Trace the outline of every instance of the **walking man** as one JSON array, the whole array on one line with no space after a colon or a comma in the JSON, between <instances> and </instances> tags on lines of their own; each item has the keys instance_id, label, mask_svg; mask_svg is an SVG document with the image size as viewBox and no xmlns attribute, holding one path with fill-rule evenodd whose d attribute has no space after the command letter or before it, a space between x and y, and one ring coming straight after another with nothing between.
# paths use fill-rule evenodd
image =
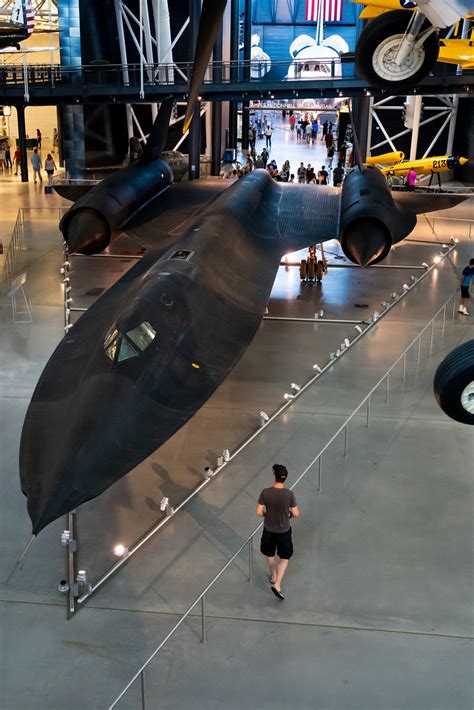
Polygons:
<instances>
[{"instance_id":1,"label":"walking man","mask_svg":"<svg viewBox=\"0 0 474 710\"><path fill-rule=\"evenodd\" d=\"M274 483L272 487L263 489L258 499L257 514L264 518L264 524L260 548L261 552L267 559L271 589L274 595L281 600L285 598L281 590L281 582L288 566L289 560L293 554L292 532L290 524L290 517L299 517L299 511L294 493L284 487L288 472L286 467L280 464L273 464ZM275 552L278 556L278 561L275 556Z\"/></svg>"},{"instance_id":2,"label":"walking man","mask_svg":"<svg viewBox=\"0 0 474 710\"><path fill-rule=\"evenodd\" d=\"M38 182L37 181L37 176L42 184L43 181L41 173L42 165L41 157L38 152L38 148L34 148L33 154L31 158L31 163L33 168L34 178L34 183Z\"/></svg>"},{"instance_id":3,"label":"walking man","mask_svg":"<svg viewBox=\"0 0 474 710\"><path fill-rule=\"evenodd\" d=\"M461 297L459 305L458 312L464 315L468 316L467 305L470 298L470 292L469 292L471 283L474 276L474 258L469 260L469 265L465 267L463 271L460 279L461 285L460 287L461 291Z\"/></svg>"},{"instance_id":4,"label":"walking man","mask_svg":"<svg viewBox=\"0 0 474 710\"><path fill-rule=\"evenodd\" d=\"M272 129L270 123L268 123L265 127L264 133L266 141L266 149L271 148Z\"/></svg>"}]
</instances>

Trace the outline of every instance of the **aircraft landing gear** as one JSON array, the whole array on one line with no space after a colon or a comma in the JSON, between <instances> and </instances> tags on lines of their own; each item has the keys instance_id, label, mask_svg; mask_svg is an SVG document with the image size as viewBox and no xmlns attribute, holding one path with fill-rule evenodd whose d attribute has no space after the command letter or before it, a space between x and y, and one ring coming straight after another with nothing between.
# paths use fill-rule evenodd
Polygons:
<instances>
[{"instance_id":1,"label":"aircraft landing gear","mask_svg":"<svg viewBox=\"0 0 474 710\"><path fill-rule=\"evenodd\" d=\"M439 51L439 43L436 29L431 25L419 11L411 13L401 9L384 13L370 21L360 34L356 49L356 62L360 72L370 85L385 89L390 88L394 90L415 85L425 77L436 62Z\"/></svg>"},{"instance_id":2,"label":"aircraft landing gear","mask_svg":"<svg viewBox=\"0 0 474 710\"><path fill-rule=\"evenodd\" d=\"M321 259L317 259L317 245L311 245L309 248L308 255L306 259L301 260L300 265L300 278L302 282L309 282L313 283L315 279L319 282L321 282L324 275L327 271L328 267L324 255L324 249L322 244L320 244L321 255Z\"/></svg>"}]
</instances>

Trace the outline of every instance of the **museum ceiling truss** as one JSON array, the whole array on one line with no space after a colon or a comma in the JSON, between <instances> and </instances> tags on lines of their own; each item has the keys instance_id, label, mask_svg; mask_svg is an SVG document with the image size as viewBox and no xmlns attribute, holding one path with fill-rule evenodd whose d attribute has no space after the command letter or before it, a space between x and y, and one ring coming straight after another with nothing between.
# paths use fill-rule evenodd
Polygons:
<instances>
[{"instance_id":1,"label":"museum ceiling truss","mask_svg":"<svg viewBox=\"0 0 474 710\"><path fill-rule=\"evenodd\" d=\"M435 146L441 139L446 141L440 149L439 145L437 150L448 155L452 153L459 98L457 95L425 96L416 95L407 97L386 97L380 100L371 99L369 118L368 141L367 151L368 155L376 154L389 150L396 151L400 149L400 141L410 138L410 150L409 159L425 158L431 154ZM419 145L420 129L425 129L430 124L435 124L435 129L432 133L432 137L428 145L421 150ZM390 119L394 112L398 112L400 119L399 124Z\"/></svg>"},{"instance_id":2,"label":"museum ceiling truss","mask_svg":"<svg viewBox=\"0 0 474 710\"><path fill-rule=\"evenodd\" d=\"M136 5L124 0L114 0L121 59L123 66L123 81L125 86L130 83L128 64L140 64L140 98L144 98L145 92L144 87L146 82L165 81L172 84L176 71L185 81L189 80L184 73L173 61L173 49L186 30L190 21L189 16L173 39L171 35L170 20L167 0L140 0L137 14ZM132 105L127 105L128 137L135 135L135 129L144 139L144 132ZM157 105L152 103L152 116L155 120L157 113Z\"/></svg>"}]
</instances>

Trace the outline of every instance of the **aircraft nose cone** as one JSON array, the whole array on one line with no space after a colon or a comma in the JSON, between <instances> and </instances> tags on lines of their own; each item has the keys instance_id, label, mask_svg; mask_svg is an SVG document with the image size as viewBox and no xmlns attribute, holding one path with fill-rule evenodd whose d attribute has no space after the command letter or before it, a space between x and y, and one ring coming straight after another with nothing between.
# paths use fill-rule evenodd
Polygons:
<instances>
[{"instance_id":1,"label":"aircraft nose cone","mask_svg":"<svg viewBox=\"0 0 474 710\"><path fill-rule=\"evenodd\" d=\"M469 162L469 159L462 157L461 158L460 156L459 161L460 166L463 166Z\"/></svg>"},{"instance_id":2,"label":"aircraft nose cone","mask_svg":"<svg viewBox=\"0 0 474 710\"><path fill-rule=\"evenodd\" d=\"M365 267L377 261L387 251L387 235L383 225L377 223L361 220L348 226L341 239L341 245L346 256L353 262Z\"/></svg>"},{"instance_id":3,"label":"aircraft nose cone","mask_svg":"<svg viewBox=\"0 0 474 710\"><path fill-rule=\"evenodd\" d=\"M26 415L20 445L20 470L21 488L27 499L28 512L32 522L32 532L36 534L52 521L98 495L141 462L173 434L190 417L178 410L170 409L141 393L134 380L104 370L96 357L89 373L83 359L75 357L75 350L80 349L80 341L73 339L73 332L79 323L70 332L71 352L64 352L62 345L43 374Z\"/></svg>"},{"instance_id":4,"label":"aircraft nose cone","mask_svg":"<svg viewBox=\"0 0 474 710\"><path fill-rule=\"evenodd\" d=\"M68 245L68 249L70 253L80 252L86 254L93 254L102 251L110 243L110 230L108 225L104 218L97 212L86 208L87 209L78 209L70 218L64 231L64 237Z\"/></svg>"}]
</instances>

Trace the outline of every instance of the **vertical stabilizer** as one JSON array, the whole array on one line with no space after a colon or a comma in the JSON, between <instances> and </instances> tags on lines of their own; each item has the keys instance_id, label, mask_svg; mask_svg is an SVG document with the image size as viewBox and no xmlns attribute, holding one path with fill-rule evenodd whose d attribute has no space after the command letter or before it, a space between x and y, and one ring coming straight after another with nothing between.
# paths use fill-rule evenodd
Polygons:
<instances>
[{"instance_id":1,"label":"vertical stabilizer","mask_svg":"<svg viewBox=\"0 0 474 710\"><path fill-rule=\"evenodd\" d=\"M25 22L24 0L15 0L14 4L13 4L11 16L10 20L12 25L19 26L24 26Z\"/></svg>"}]
</instances>

